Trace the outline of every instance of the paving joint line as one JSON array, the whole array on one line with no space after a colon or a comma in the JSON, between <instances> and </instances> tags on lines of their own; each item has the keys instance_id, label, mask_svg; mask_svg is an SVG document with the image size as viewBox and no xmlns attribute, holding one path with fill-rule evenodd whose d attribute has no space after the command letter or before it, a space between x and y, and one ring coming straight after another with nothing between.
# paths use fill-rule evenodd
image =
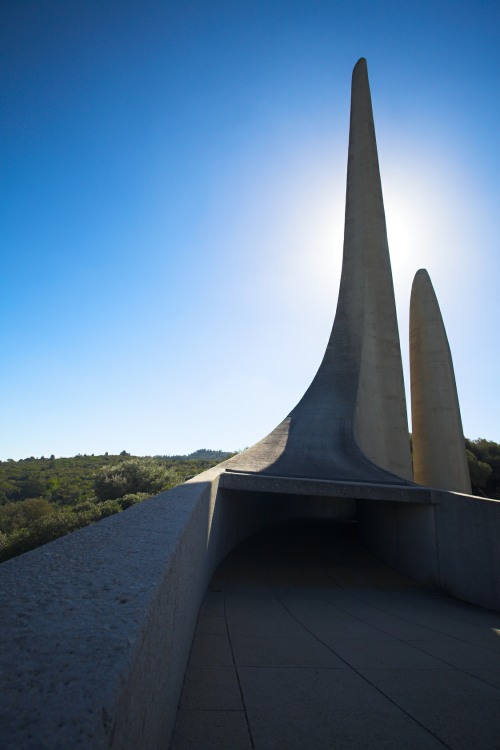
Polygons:
<instances>
[{"instance_id":1,"label":"paving joint line","mask_svg":"<svg viewBox=\"0 0 500 750\"><path fill-rule=\"evenodd\" d=\"M423 729L427 733L434 737L437 741L449 750L452 750L451 746L449 745L431 730L423 724L395 701L357 669L351 665L330 646L319 638L292 613L279 597L274 590L273 586L269 581L269 587L274 594L277 600L281 605L296 622L314 637L317 641L323 645L345 664L364 681L368 684L412 721Z\"/></svg>"},{"instance_id":2,"label":"paving joint line","mask_svg":"<svg viewBox=\"0 0 500 750\"><path fill-rule=\"evenodd\" d=\"M244 713L248 733L252 750L255 750L255 746L250 724L239 673L238 667L235 659L233 645L227 617L227 583L231 571L229 571L224 588L224 616L227 635L230 647L233 664L236 676Z\"/></svg>"}]
</instances>

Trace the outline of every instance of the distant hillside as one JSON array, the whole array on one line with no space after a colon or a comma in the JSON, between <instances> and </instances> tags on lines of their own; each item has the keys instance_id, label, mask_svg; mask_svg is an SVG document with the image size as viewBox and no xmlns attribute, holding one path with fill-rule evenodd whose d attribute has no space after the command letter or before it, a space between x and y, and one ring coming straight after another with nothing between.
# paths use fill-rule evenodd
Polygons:
<instances>
[{"instance_id":1,"label":"distant hillside","mask_svg":"<svg viewBox=\"0 0 500 750\"><path fill-rule=\"evenodd\" d=\"M234 452L229 452L220 450L202 449L198 449L192 453L185 455L163 456L158 456L158 458L165 458L173 460L205 460L221 462L233 455L234 455Z\"/></svg>"}]
</instances>

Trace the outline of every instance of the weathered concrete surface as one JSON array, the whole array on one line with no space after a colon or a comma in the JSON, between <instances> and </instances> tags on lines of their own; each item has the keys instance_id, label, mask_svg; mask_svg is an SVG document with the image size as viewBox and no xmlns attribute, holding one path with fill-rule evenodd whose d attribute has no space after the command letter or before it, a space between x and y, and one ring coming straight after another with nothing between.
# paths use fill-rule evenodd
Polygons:
<instances>
[{"instance_id":1,"label":"weathered concrete surface","mask_svg":"<svg viewBox=\"0 0 500 750\"><path fill-rule=\"evenodd\" d=\"M383 565L358 542L354 524L302 522L269 528L240 544L216 571L201 609L183 689L171 750L215 749L294 750L409 748L438 748L492 750L497 747L500 734L500 658L499 615L455 600L419 586Z\"/></svg>"},{"instance_id":2,"label":"weathered concrete surface","mask_svg":"<svg viewBox=\"0 0 500 750\"><path fill-rule=\"evenodd\" d=\"M399 338L379 167L366 60L360 59L353 72L345 221L344 256L338 314L350 334L358 319L361 333L355 415L355 437L360 448L372 462L406 479L413 479L408 436L408 427Z\"/></svg>"},{"instance_id":3,"label":"weathered concrete surface","mask_svg":"<svg viewBox=\"0 0 500 750\"><path fill-rule=\"evenodd\" d=\"M500 501L437 490L428 490L432 496L429 504L405 502L381 501L376 503L368 500L358 501L356 517L359 524L360 536L373 552L389 565L418 581L449 593L463 600L496 610L500 609Z\"/></svg>"},{"instance_id":4,"label":"weathered concrete surface","mask_svg":"<svg viewBox=\"0 0 500 750\"><path fill-rule=\"evenodd\" d=\"M439 552L436 541L435 524L436 507L430 504L426 505L414 503L384 502L375 503L365 500L358 501L357 516L360 536L374 554L393 568L421 583L431 586L440 587Z\"/></svg>"},{"instance_id":5,"label":"weathered concrete surface","mask_svg":"<svg viewBox=\"0 0 500 750\"><path fill-rule=\"evenodd\" d=\"M412 473L400 348L375 135L366 61L362 57L353 70L342 277L335 321L322 363L311 385L299 403L279 426L258 444L231 460L229 466L237 470L295 477L389 483L412 479Z\"/></svg>"},{"instance_id":6,"label":"weathered concrete surface","mask_svg":"<svg viewBox=\"0 0 500 750\"><path fill-rule=\"evenodd\" d=\"M461 599L500 611L500 501L435 490L433 494L437 501L435 508L435 522L439 570L439 588Z\"/></svg>"},{"instance_id":7,"label":"weathered concrete surface","mask_svg":"<svg viewBox=\"0 0 500 750\"><path fill-rule=\"evenodd\" d=\"M413 484L392 482L387 484L383 483L351 482L317 479L307 479L303 477L282 477L269 474L245 473L227 468L220 476L219 483L220 488L270 493L280 493L292 496L299 495L309 498L311 502L316 498L322 497L328 499L329 503L334 498L357 500L363 499L373 501L392 501L400 503L427 504L434 502L431 488L424 488Z\"/></svg>"},{"instance_id":8,"label":"weathered concrete surface","mask_svg":"<svg viewBox=\"0 0 500 750\"><path fill-rule=\"evenodd\" d=\"M429 275L425 269L420 269L415 276L412 288L410 308L410 357L414 478L416 482L423 485L469 494L471 490L458 397L451 353L438 302Z\"/></svg>"},{"instance_id":9,"label":"weathered concrete surface","mask_svg":"<svg viewBox=\"0 0 500 750\"><path fill-rule=\"evenodd\" d=\"M160 748L170 732L194 627L193 619L203 595L210 575L207 550L208 521L216 487L209 480L183 486L0 565L0 609L2 616L0 659L1 670L0 731L2 750L67 750L71 748Z\"/></svg>"}]
</instances>

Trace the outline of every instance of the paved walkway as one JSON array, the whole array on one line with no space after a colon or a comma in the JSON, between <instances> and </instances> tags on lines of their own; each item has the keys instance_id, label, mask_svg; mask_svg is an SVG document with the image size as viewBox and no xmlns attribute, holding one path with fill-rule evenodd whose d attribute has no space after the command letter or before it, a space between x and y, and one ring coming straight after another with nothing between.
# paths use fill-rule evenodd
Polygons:
<instances>
[{"instance_id":1,"label":"paved walkway","mask_svg":"<svg viewBox=\"0 0 500 750\"><path fill-rule=\"evenodd\" d=\"M388 569L368 553L357 539L354 523L334 524L303 521L270 529L245 541L226 559L215 574L201 610L183 690L171 750L284 750L429 749L500 750L500 614L462 603L419 586Z\"/></svg>"}]
</instances>

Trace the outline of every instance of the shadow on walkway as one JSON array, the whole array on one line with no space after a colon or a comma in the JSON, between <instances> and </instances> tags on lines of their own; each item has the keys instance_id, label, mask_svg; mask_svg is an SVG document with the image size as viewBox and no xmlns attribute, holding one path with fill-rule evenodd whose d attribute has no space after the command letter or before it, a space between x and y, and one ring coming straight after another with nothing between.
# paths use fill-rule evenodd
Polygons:
<instances>
[{"instance_id":1,"label":"shadow on walkway","mask_svg":"<svg viewBox=\"0 0 500 750\"><path fill-rule=\"evenodd\" d=\"M215 573L200 612L170 750L323 750L454 748L499 750L500 742L500 615L453 599L424 588L394 572L371 555L358 540L355 523L301 520L270 528L245 540L227 557Z\"/></svg>"}]
</instances>

